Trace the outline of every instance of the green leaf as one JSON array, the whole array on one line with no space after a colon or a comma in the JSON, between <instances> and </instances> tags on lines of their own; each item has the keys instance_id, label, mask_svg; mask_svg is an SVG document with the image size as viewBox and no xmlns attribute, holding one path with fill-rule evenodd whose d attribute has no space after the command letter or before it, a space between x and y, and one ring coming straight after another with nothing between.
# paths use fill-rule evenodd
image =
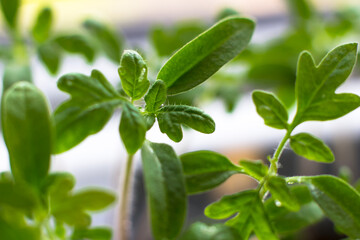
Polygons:
<instances>
[{"instance_id":1,"label":"green leaf","mask_svg":"<svg viewBox=\"0 0 360 240\"><path fill-rule=\"evenodd\" d=\"M157 111L165 101L167 97L166 88L166 87L165 83L161 80L157 80L150 88L148 92L145 96L144 99L146 103L145 110L151 113L153 113Z\"/></svg>"},{"instance_id":2,"label":"green leaf","mask_svg":"<svg viewBox=\"0 0 360 240\"><path fill-rule=\"evenodd\" d=\"M96 227L94 228L90 228L86 229L80 228L76 228L73 233L71 237L72 240L81 240L85 238L85 239L98 240L111 240L112 238L112 232L110 228L102 227Z\"/></svg>"},{"instance_id":3,"label":"green leaf","mask_svg":"<svg viewBox=\"0 0 360 240\"><path fill-rule=\"evenodd\" d=\"M1 0L0 3L2 12L6 21L8 25L11 29L15 29L17 24L17 17L20 5L20 0Z\"/></svg>"},{"instance_id":4,"label":"green leaf","mask_svg":"<svg viewBox=\"0 0 360 240\"><path fill-rule=\"evenodd\" d=\"M247 18L231 17L219 22L215 25L184 46L169 59L161 69L158 74L157 79L162 79L168 88L168 94L177 94L188 90L202 83L217 71L225 64L240 53L248 44L254 30L255 23Z\"/></svg>"},{"instance_id":5,"label":"green leaf","mask_svg":"<svg viewBox=\"0 0 360 240\"><path fill-rule=\"evenodd\" d=\"M181 240L233 240L237 240L242 239L234 228L221 224L208 225L204 223L198 222L194 223L190 227L184 234L180 239Z\"/></svg>"},{"instance_id":6,"label":"green leaf","mask_svg":"<svg viewBox=\"0 0 360 240\"><path fill-rule=\"evenodd\" d=\"M118 64L120 61L120 55L122 48L122 42L118 36L117 36L116 32L111 29L105 25L101 23L91 19L88 19L82 24L98 42L109 59Z\"/></svg>"},{"instance_id":7,"label":"green leaf","mask_svg":"<svg viewBox=\"0 0 360 240\"><path fill-rule=\"evenodd\" d=\"M113 114L114 108L121 105L124 100L117 92L114 88L99 71L93 70L90 77L82 74L68 74L61 77L58 82L58 88L63 91L68 93L71 95L71 99L63 103L55 110L54 117L56 125L56 140L55 153L61 153L75 146L85 139L89 135L99 132L105 125Z\"/></svg>"},{"instance_id":8,"label":"green leaf","mask_svg":"<svg viewBox=\"0 0 360 240\"><path fill-rule=\"evenodd\" d=\"M150 83L147 77L148 70L145 62L141 56L136 51L130 50L125 50L121 58L120 65L118 72L121 79L121 82L123 89L127 95L131 97L132 100L136 100L141 98L147 91L150 85Z\"/></svg>"},{"instance_id":9,"label":"green leaf","mask_svg":"<svg viewBox=\"0 0 360 240\"><path fill-rule=\"evenodd\" d=\"M147 130L150 130L155 122L155 115L153 114L147 114L143 115L143 117L146 123L146 126Z\"/></svg>"},{"instance_id":10,"label":"green leaf","mask_svg":"<svg viewBox=\"0 0 360 240\"><path fill-rule=\"evenodd\" d=\"M183 176L181 164L173 149L169 145L149 142L145 142L141 152L145 182L149 207L150 209L151 223L153 235L155 240L170 239L174 239L180 232L185 219L187 203L187 199L185 187L185 182Z\"/></svg>"},{"instance_id":11,"label":"green leaf","mask_svg":"<svg viewBox=\"0 0 360 240\"><path fill-rule=\"evenodd\" d=\"M310 160L313 160L319 162L329 163L334 161L334 157L329 147L325 145L325 143L321 140L309 134L305 133L300 133L290 137L290 145L292 149L293 149L295 153L306 158Z\"/></svg>"},{"instance_id":12,"label":"green leaf","mask_svg":"<svg viewBox=\"0 0 360 240\"><path fill-rule=\"evenodd\" d=\"M285 208L277 205L275 200L273 197L267 200L265 204L265 208L273 225L275 229L278 234L287 234L291 233L296 232L304 228L321 220L324 215L322 211L319 207L313 200L309 190L307 186L303 185L295 185L290 188L290 192L296 197L297 201L301 206L300 210L297 212L292 212Z\"/></svg>"},{"instance_id":13,"label":"green leaf","mask_svg":"<svg viewBox=\"0 0 360 240\"><path fill-rule=\"evenodd\" d=\"M48 195L50 200L52 204L55 204L61 202L66 198L67 198L71 190L74 188L75 184L75 180L74 176L69 173L63 172L55 172L57 173L52 173L48 175L44 182L43 187L43 189L44 193Z\"/></svg>"},{"instance_id":14,"label":"green leaf","mask_svg":"<svg viewBox=\"0 0 360 240\"><path fill-rule=\"evenodd\" d=\"M50 29L51 31L53 17L51 8L47 7L44 7L38 14L37 18L33 27L32 32L33 37L37 43L42 43L49 39L50 33Z\"/></svg>"},{"instance_id":15,"label":"green leaf","mask_svg":"<svg viewBox=\"0 0 360 240\"><path fill-rule=\"evenodd\" d=\"M40 228L36 228L36 227L17 224L16 225L8 222L0 217L0 239L7 240L18 240L22 239L31 240L40 240L41 238L41 233Z\"/></svg>"},{"instance_id":16,"label":"green leaf","mask_svg":"<svg viewBox=\"0 0 360 240\"><path fill-rule=\"evenodd\" d=\"M126 149L129 154L134 154L142 145L145 139L145 135L147 130L147 128L145 120L139 111L135 106L130 103L126 103L124 102L122 106L122 112L119 130L122 141L124 144Z\"/></svg>"},{"instance_id":17,"label":"green leaf","mask_svg":"<svg viewBox=\"0 0 360 240\"><path fill-rule=\"evenodd\" d=\"M50 155L52 147L52 123L50 117L49 109L45 98L40 90L30 83L26 82L20 82L15 84L9 89L5 93L2 104L2 123L4 139L9 152L10 162L12 173L16 182L25 182L35 186L39 186L48 174L50 162Z\"/></svg>"},{"instance_id":18,"label":"green leaf","mask_svg":"<svg viewBox=\"0 0 360 240\"><path fill-rule=\"evenodd\" d=\"M89 214L85 213L80 210L72 209L73 210L54 212L53 215L56 219L57 220L61 222L64 222L69 225L82 228L90 226L91 222L91 217Z\"/></svg>"},{"instance_id":19,"label":"green leaf","mask_svg":"<svg viewBox=\"0 0 360 240\"><path fill-rule=\"evenodd\" d=\"M12 182L6 181L0 181L0 205L4 207L4 204L15 208L18 209L26 210L27 211L35 208L38 204L38 202L35 193L30 189L23 185L16 184Z\"/></svg>"},{"instance_id":20,"label":"green leaf","mask_svg":"<svg viewBox=\"0 0 360 240\"><path fill-rule=\"evenodd\" d=\"M61 48L70 53L79 54L84 56L88 62L92 62L94 59L95 55L95 51L93 47L90 43L89 39L82 35L72 34L74 35L66 35L57 37L55 40L58 43Z\"/></svg>"},{"instance_id":21,"label":"green leaf","mask_svg":"<svg viewBox=\"0 0 360 240\"><path fill-rule=\"evenodd\" d=\"M314 8L310 3L310 1L306 0L287 0L289 1L285 1L288 3L290 12L289 16L291 17L293 22L298 26L296 27L306 27L306 23L314 17L315 13Z\"/></svg>"},{"instance_id":22,"label":"green leaf","mask_svg":"<svg viewBox=\"0 0 360 240\"><path fill-rule=\"evenodd\" d=\"M246 205L251 204L259 193L255 190L247 190L242 192L230 195L224 196L218 201L207 206L204 213L208 217L214 219L224 219L229 217L238 212L242 209L244 209Z\"/></svg>"},{"instance_id":23,"label":"green leaf","mask_svg":"<svg viewBox=\"0 0 360 240\"><path fill-rule=\"evenodd\" d=\"M309 52L303 52L299 59L296 84L297 108L297 113L294 120L296 124L306 121L313 120L317 120L324 121L338 118L348 113L357 108L360 104L360 97L353 94L335 94L335 90L343 83L350 74L356 61L357 48L357 44L353 43L341 45L330 52L321 62L318 66L316 66L312 57Z\"/></svg>"},{"instance_id":24,"label":"green leaf","mask_svg":"<svg viewBox=\"0 0 360 240\"><path fill-rule=\"evenodd\" d=\"M225 223L226 225L232 227L237 230L237 231L241 237L240 239L245 239L243 240L249 239L251 234L253 230L253 224L251 218L251 209L244 209L246 208L242 209L241 213L236 215L237 216L229 220Z\"/></svg>"},{"instance_id":25,"label":"green leaf","mask_svg":"<svg viewBox=\"0 0 360 240\"><path fill-rule=\"evenodd\" d=\"M25 64L10 63L5 66L5 68L3 78L3 93L8 89L15 83L22 81L32 82L32 79L31 70L30 66Z\"/></svg>"},{"instance_id":26,"label":"green leaf","mask_svg":"<svg viewBox=\"0 0 360 240\"><path fill-rule=\"evenodd\" d=\"M290 190L286 183L285 179L282 178L277 176L271 176L268 180L266 185L269 190L270 190L271 194L276 201L277 201L283 206L291 211L297 211L301 208L295 197L290 191Z\"/></svg>"},{"instance_id":27,"label":"green leaf","mask_svg":"<svg viewBox=\"0 0 360 240\"><path fill-rule=\"evenodd\" d=\"M299 180L308 184L311 193L314 199L325 213L334 223L339 230L347 235L351 238L360 238L360 194L346 182L336 177L328 175L321 175L323 176L305 177L300 177Z\"/></svg>"},{"instance_id":28,"label":"green leaf","mask_svg":"<svg viewBox=\"0 0 360 240\"><path fill-rule=\"evenodd\" d=\"M268 171L268 167L260 160L250 160L252 161L245 160L241 160L239 163L240 167L245 171L245 173L259 181L261 181L262 178L265 177Z\"/></svg>"},{"instance_id":29,"label":"green leaf","mask_svg":"<svg viewBox=\"0 0 360 240\"><path fill-rule=\"evenodd\" d=\"M229 159L222 155L218 153L210 151L197 151L195 152L186 153L180 156L181 161L185 177L186 183L186 189L188 194L193 194L203 192L211 189L221 184L227 179L234 174L243 172L241 168L233 164Z\"/></svg>"},{"instance_id":30,"label":"green leaf","mask_svg":"<svg viewBox=\"0 0 360 240\"><path fill-rule=\"evenodd\" d=\"M254 91L252 95L253 100L256 106L257 113L264 119L266 125L267 125L274 128L281 129L287 129L288 127L288 113L284 105L272 94L261 91Z\"/></svg>"},{"instance_id":31,"label":"green leaf","mask_svg":"<svg viewBox=\"0 0 360 240\"><path fill-rule=\"evenodd\" d=\"M162 133L166 133L169 138L174 141L177 142L181 141L182 135L181 124L184 124L193 129L200 132L209 134L215 131L215 123L212 118L199 109L194 107L183 105L175 105L173 106L165 106L158 111L157 117L160 129Z\"/></svg>"},{"instance_id":32,"label":"green leaf","mask_svg":"<svg viewBox=\"0 0 360 240\"><path fill-rule=\"evenodd\" d=\"M57 43L50 41L40 44L37 50L40 61L44 64L50 73L54 75L58 72L60 66L61 60L62 55L61 50Z\"/></svg>"}]
</instances>

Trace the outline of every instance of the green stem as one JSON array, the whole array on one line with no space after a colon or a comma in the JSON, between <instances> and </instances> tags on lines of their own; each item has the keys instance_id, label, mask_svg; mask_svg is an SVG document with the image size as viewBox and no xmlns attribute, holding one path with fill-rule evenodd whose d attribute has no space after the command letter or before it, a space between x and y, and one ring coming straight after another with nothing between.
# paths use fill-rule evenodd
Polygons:
<instances>
[{"instance_id":1,"label":"green stem","mask_svg":"<svg viewBox=\"0 0 360 240\"><path fill-rule=\"evenodd\" d=\"M129 208L128 204L129 202L130 192L129 194L130 189L132 174L132 169L133 155L128 155L128 158L126 164L124 177L122 182L122 191L120 207L120 218L119 222L120 226L119 225L121 239L124 240L128 240L129 238L130 227L129 212Z\"/></svg>"}]
</instances>

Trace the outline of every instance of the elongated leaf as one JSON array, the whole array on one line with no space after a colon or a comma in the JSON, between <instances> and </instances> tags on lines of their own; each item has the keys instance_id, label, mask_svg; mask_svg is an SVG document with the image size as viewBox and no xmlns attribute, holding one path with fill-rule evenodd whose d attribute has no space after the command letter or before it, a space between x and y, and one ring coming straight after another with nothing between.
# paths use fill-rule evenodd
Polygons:
<instances>
[{"instance_id":1,"label":"elongated leaf","mask_svg":"<svg viewBox=\"0 0 360 240\"><path fill-rule=\"evenodd\" d=\"M79 35L73 34L75 35L66 35L58 37L57 37L55 41L66 51L70 53L79 54L84 56L88 62L92 62L94 60L95 52L94 48L93 47L85 36Z\"/></svg>"},{"instance_id":2,"label":"elongated leaf","mask_svg":"<svg viewBox=\"0 0 360 240\"><path fill-rule=\"evenodd\" d=\"M206 114L201 110L197 108L189 106L183 105L176 105L172 106L166 106L160 109L157 116L158 121L160 129L162 133L166 133L169 138L176 142L182 141L182 135L181 124L184 124L200 132L209 134L215 131L215 124L211 117Z\"/></svg>"},{"instance_id":3,"label":"elongated leaf","mask_svg":"<svg viewBox=\"0 0 360 240\"><path fill-rule=\"evenodd\" d=\"M254 29L254 22L246 18L230 17L219 22L211 28L203 33L187 44L171 57L161 69L158 74L157 79L162 79L168 88L168 94L177 94L188 90L203 82L216 72L225 64L240 53L246 46L250 40Z\"/></svg>"},{"instance_id":4,"label":"elongated leaf","mask_svg":"<svg viewBox=\"0 0 360 240\"><path fill-rule=\"evenodd\" d=\"M20 82L13 85L10 89L5 92L2 105L2 122L4 138L9 153L11 169L16 182L24 182L39 187L42 182L48 174L50 162L50 156L52 145L52 124L50 117L49 109L45 98L40 90L30 83L26 82Z\"/></svg>"},{"instance_id":5,"label":"elongated leaf","mask_svg":"<svg viewBox=\"0 0 360 240\"><path fill-rule=\"evenodd\" d=\"M61 50L57 43L50 41L49 41L39 45L38 50L38 55L40 60L46 67L51 74L55 74L58 72L61 60L62 55Z\"/></svg>"},{"instance_id":6,"label":"elongated leaf","mask_svg":"<svg viewBox=\"0 0 360 240\"><path fill-rule=\"evenodd\" d=\"M351 238L360 238L360 194L346 182L336 177L328 175L321 175L323 176L305 177L301 177L300 181L307 183L309 186L310 191L314 199L325 213L334 223L339 230L347 235Z\"/></svg>"},{"instance_id":7,"label":"elongated leaf","mask_svg":"<svg viewBox=\"0 0 360 240\"><path fill-rule=\"evenodd\" d=\"M315 120L319 120L323 121L338 118L344 115L358 107L360 103L360 98L351 94L335 94L335 90L344 82L351 72L356 60L357 44L353 43L341 45L330 52L321 62L319 66L315 66L312 56L307 52L302 53L299 59L296 84L297 108L297 113L294 122L298 124L304 121Z\"/></svg>"},{"instance_id":8,"label":"elongated leaf","mask_svg":"<svg viewBox=\"0 0 360 240\"><path fill-rule=\"evenodd\" d=\"M290 137L290 145L292 149L293 149L295 153L308 159L311 160L328 163L334 161L334 157L329 147L325 145L325 143L321 140L309 134L305 133L300 133Z\"/></svg>"},{"instance_id":9,"label":"elongated leaf","mask_svg":"<svg viewBox=\"0 0 360 240\"><path fill-rule=\"evenodd\" d=\"M241 168L233 164L229 159L222 155L218 153L209 151L199 151L195 152L186 153L180 156L181 161L185 177L186 183L186 189L188 194L200 193L211 189L221 184L227 179L234 174L243 172Z\"/></svg>"},{"instance_id":10,"label":"elongated leaf","mask_svg":"<svg viewBox=\"0 0 360 240\"><path fill-rule=\"evenodd\" d=\"M266 125L276 128L281 129L287 129L288 127L288 114L286 109L284 105L272 94L261 91L254 91L252 95L253 100L255 104L257 112L264 120Z\"/></svg>"},{"instance_id":11,"label":"elongated leaf","mask_svg":"<svg viewBox=\"0 0 360 240\"><path fill-rule=\"evenodd\" d=\"M22 81L32 82L32 78L30 66L25 64L10 63L5 66L5 69L3 77L3 92L4 92L8 89L15 83Z\"/></svg>"},{"instance_id":12,"label":"elongated leaf","mask_svg":"<svg viewBox=\"0 0 360 240\"><path fill-rule=\"evenodd\" d=\"M121 79L121 82L124 92L134 100L139 99L146 93L150 85L150 83L147 77L148 70L145 62L141 56L136 51L130 50L125 50L121 58L120 65L118 72Z\"/></svg>"},{"instance_id":13,"label":"elongated leaf","mask_svg":"<svg viewBox=\"0 0 360 240\"><path fill-rule=\"evenodd\" d=\"M10 28L15 29L17 24L17 18L18 12L20 5L20 0L1 0L0 2L3 15L7 23Z\"/></svg>"},{"instance_id":14,"label":"elongated leaf","mask_svg":"<svg viewBox=\"0 0 360 240\"><path fill-rule=\"evenodd\" d=\"M104 52L109 58L109 59L118 64L120 61L121 56L120 55L122 47L122 42L115 32L105 25L101 23L91 19L89 19L85 21L83 25L98 42L101 46Z\"/></svg>"},{"instance_id":15,"label":"elongated leaf","mask_svg":"<svg viewBox=\"0 0 360 240\"><path fill-rule=\"evenodd\" d=\"M249 161L245 160L241 160L239 163L239 164L245 173L259 181L261 181L262 178L265 177L268 171L268 167L260 160L253 161L255 160Z\"/></svg>"},{"instance_id":16,"label":"elongated leaf","mask_svg":"<svg viewBox=\"0 0 360 240\"><path fill-rule=\"evenodd\" d=\"M145 96L144 99L146 103L146 108L145 106L146 111L153 113L154 112L161 107L161 106L165 101L167 97L166 91L166 87L165 83L161 80L157 80L151 87L148 92Z\"/></svg>"},{"instance_id":17,"label":"elongated leaf","mask_svg":"<svg viewBox=\"0 0 360 240\"><path fill-rule=\"evenodd\" d=\"M290 190L287 185L285 179L282 178L277 176L273 176L269 178L267 182L267 186L270 191L273 198L280 202L281 205L292 211L297 211L301 208L295 197L290 191Z\"/></svg>"},{"instance_id":18,"label":"elongated leaf","mask_svg":"<svg viewBox=\"0 0 360 240\"><path fill-rule=\"evenodd\" d=\"M79 240L83 239L98 240L111 240L112 238L112 232L110 228L102 227L97 227L95 228L89 228L85 229L81 228L75 229L71 237L72 240Z\"/></svg>"},{"instance_id":19,"label":"elongated leaf","mask_svg":"<svg viewBox=\"0 0 360 240\"><path fill-rule=\"evenodd\" d=\"M237 231L241 237L241 239L249 239L250 236L253 230L253 223L251 217L251 208L243 208L242 210L241 208L241 213L239 213L236 217L232 218L224 223L228 226L232 227L237 230Z\"/></svg>"},{"instance_id":20,"label":"elongated leaf","mask_svg":"<svg viewBox=\"0 0 360 240\"><path fill-rule=\"evenodd\" d=\"M185 182L183 177L181 164L173 149L169 145L155 143L145 142L141 151L147 196L150 210L152 231L153 235L156 240L169 239L173 239L180 233L186 214L186 197Z\"/></svg>"},{"instance_id":21,"label":"elongated leaf","mask_svg":"<svg viewBox=\"0 0 360 240\"><path fill-rule=\"evenodd\" d=\"M257 191L253 190L248 190L242 192L222 197L220 200L207 206L204 213L208 217L215 219L225 219L238 212L245 207L255 199L258 194Z\"/></svg>"},{"instance_id":22,"label":"elongated leaf","mask_svg":"<svg viewBox=\"0 0 360 240\"><path fill-rule=\"evenodd\" d=\"M91 216L88 214L80 210L72 209L73 210L54 212L53 214L56 220L61 221L59 222L64 222L69 225L81 228L84 228L90 226L91 222Z\"/></svg>"},{"instance_id":23,"label":"elongated leaf","mask_svg":"<svg viewBox=\"0 0 360 240\"><path fill-rule=\"evenodd\" d=\"M48 39L50 34L50 29L51 31L53 17L51 8L47 7L45 7L39 12L36 20L32 30L32 35L36 42L41 43L42 43Z\"/></svg>"},{"instance_id":24,"label":"elongated leaf","mask_svg":"<svg viewBox=\"0 0 360 240\"><path fill-rule=\"evenodd\" d=\"M55 111L54 115L56 126L56 140L55 153L61 153L75 146L85 139L89 135L99 132L105 125L113 113L115 107L121 105L124 100L116 91L113 87L99 71L93 70L90 77L82 74L68 74L61 77L58 82L59 89L70 94L72 98L60 105Z\"/></svg>"},{"instance_id":25,"label":"elongated leaf","mask_svg":"<svg viewBox=\"0 0 360 240\"><path fill-rule=\"evenodd\" d=\"M136 107L129 103L124 103L122 106L122 113L120 125L119 129L121 138L124 144L126 149L129 154L134 154L142 145L145 139L145 135L147 130L146 122L139 111Z\"/></svg>"},{"instance_id":26,"label":"elongated leaf","mask_svg":"<svg viewBox=\"0 0 360 240\"><path fill-rule=\"evenodd\" d=\"M194 223L190 227L184 234L180 239L181 240L233 240L237 240L242 239L234 228L221 224L210 225L210 226L204 223L198 222Z\"/></svg>"}]
</instances>

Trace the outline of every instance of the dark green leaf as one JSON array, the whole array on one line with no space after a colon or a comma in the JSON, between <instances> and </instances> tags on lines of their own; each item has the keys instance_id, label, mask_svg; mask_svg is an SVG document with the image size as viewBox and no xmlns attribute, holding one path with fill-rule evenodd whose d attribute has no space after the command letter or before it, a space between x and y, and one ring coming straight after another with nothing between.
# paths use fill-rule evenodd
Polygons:
<instances>
[{"instance_id":1,"label":"dark green leaf","mask_svg":"<svg viewBox=\"0 0 360 240\"><path fill-rule=\"evenodd\" d=\"M50 117L49 109L45 98L40 90L30 83L26 82L20 82L15 84L9 89L5 93L2 104L2 123L5 142L9 152L11 169L15 180L21 182L23 181L31 185L40 186L42 182L48 174L50 162L50 156L52 145L52 124Z\"/></svg>"},{"instance_id":2,"label":"dark green leaf","mask_svg":"<svg viewBox=\"0 0 360 240\"><path fill-rule=\"evenodd\" d=\"M309 134L305 133L300 133L290 137L290 145L292 149L293 149L295 153L308 159L316 161L321 162L329 163L334 161L334 157L329 147L325 145L325 143L321 140Z\"/></svg>"},{"instance_id":3,"label":"dark green leaf","mask_svg":"<svg viewBox=\"0 0 360 240\"><path fill-rule=\"evenodd\" d=\"M146 126L147 130L150 130L155 122L155 115L153 114L147 114L143 115L144 120L145 118Z\"/></svg>"},{"instance_id":4,"label":"dark green leaf","mask_svg":"<svg viewBox=\"0 0 360 240\"><path fill-rule=\"evenodd\" d=\"M239 235L235 229L231 227L221 224L210 225L210 226L204 223L198 222L194 223L190 227L184 234L180 239L181 240L237 240L241 239Z\"/></svg>"},{"instance_id":5,"label":"dark green leaf","mask_svg":"<svg viewBox=\"0 0 360 240\"><path fill-rule=\"evenodd\" d=\"M145 120L137 108L133 105L129 103L124 102L122 106L122 112L120 125L119 129L121 138L124 144L126 149L129 154L134 154L142 145L145 139L145 135L147 130L147 128Z\"/></svg>"},{"instance_id":6,"label":"dark green leaf","mask_svg":"<svg viewBox=\"0 0 360 240\"><path fill-rule=\"evenodd\" d=\"M230 195L224 196L218 201L207 206L204 213L207 217L215 219L224 219L229 217L243 209L248 205L251 204L258 195L258 192L255 190L247 190L242 192Z\"/></svg>"},{"instance_id":7,"label":"dark green leaf","mask_svg":"<svg viewBox=\"0 0 360 240\"><path fill-rule=\"evenodd\" d=\"M99 132L105 125L112 115L115 107L121 105L124 100L117 92L114 88L99 71L93 70L90 77L82 74L68 74L61 77L58 82L58 88L63 91L68 93L71 95L71 99L60 105L55 111L54 115L56 126L56 140L55 153L61 153L75 146L85 139L89 135Z\"/></svg>"},{"instance_id":8,"label":"dark green leaf","mask_svg":"<svg viewBox=\"0 0 360 240\"><path fill-rule=\"evenodd\" d=\"M58 72L61 60L62 55L61 50L57 43L50 41L39 45L38 49L38 53L40 61L43 63L51 74L55 74Z\"/></svg>"},{"instance_id":9,"label":"dark green leaf","mask_svg":"<svg viewBox=\"0 0 360 240\"><path fill-rule=\"evenodd\" d=\"M132 100L136 100L141 98L147 91L150 85L150 83L147 77L148 70L145 62L141 56L136 51L130 50L125 50L121 58L120 65L118 72L121 79L121 82L123 89L127 95L131 97Z\"/></svg>"},{"instance_id":10,"label":"dark green leaf","mask_svg":"<svg viewBox=\"0 0 360 240\"><path fill-rule=\"evenodd\" d=\"M88 228L90 229L84 228L79 228L75 229L71 237L72 240L81 240L85 238L85 239L98 240L111 240L112 238L112 232L110 228L102 227L97 227L95 228Z\"/></svg>"},{"instance_id":11,"label":"dark green leaf","mask_svg":"<svg viewBox=\"0 0 360 240\"><path fill-rule=\"evenodd\" d=\"M122 47L122 42L115 32L110 29L110 28L103 24L94 20L89 19L85 21L83 25L98 42L102 48L105 54L113 61L118 64L120 61L120 55Z\"/></svg>"},{"instance_id":12,"label":"dark green leaf","mask_svg":"<svg viewBox=\"0 0 360 240\"><path fill-rule=\"evenodd\" d=\"M36 42L41 43L45 42L49 38L50 32L52 25L53 15L52 17L52 12L51 8L47 7L45 7L39 12L36 20L32 30L32 35Z\"/></svg>"},{"instance_id":13,"label":"dark green leaf","mask_svg":"<svg viewBox=\"0 0 360 240\"><path fill-rule=\"evenodd\" d=\"M15 29L17 24L17 17L19 8L21 3L20 0L2 0L0 1L2 12L7 23L10 28Z\"/></svg>"},{"instance_id":14,"label":"dark green leaf","mask_svg":"<svg viewBox=\"0 0 360 240\"><path fill-rule=\"evenodd\" d=\"M181 124L184 124L193 129L203 133L211 133L215 131L215 124L212 118L199 109L194 107L183 105L175 105L173 106L165 106L158 111L157 117L160 129L162 133L166 133L170 139L176 142L182 141L182 135Z\"/></svg>"},{"instance_id":15,"label":"dark green leaf","mask_svg":"<svg viewBox=\"0 0 360 240\"><path fill-rule=\"evenodd\" d=\"M241 168L235 165L228 159L224 156L218 153L209 151L198 151L184 154L180 156L185 177L187 193L192 194L201 192L209 190L221 184L227 179L234 174L243 172Z\"/></svg>"},{"instance_id":16,"label":"dark green leaf","mask_svg":"<svg viewBox=\"0 0 360 240\"><path fill-rule=\"evenodd\" d=\"M268 180L266 185L267 187L270 191L273 198L286 208L292 211L297 211L301 208L295 197L290 191L290 190L287 185L285 179L282 178L277 176L271 176Z\"/></svg>"},{"instance_id":17,"label":"dark green leaf","mask_svg":"<svg viewBox=\"0 0 360 240\"><path fill-rule=\"evenodd\" d=\"M22 81L32 82L32 80L31 69L29 65L18 64L14 63L10 63L5 66L5 69L3 77L3 92L4 92L8 89L15 83Z\"/></svg>"},{"instance_id":18,"label":"dark green leaf","mask_svg":"<svg viewBox=\"0 0 360 240\"><path fill-rule=\"evenodd\" d=\"M339 46L330 52L321 62L319 66L315 66L312 56L307 52L302 53L299 59L296 84L297 108L297 113L294 120L295 124L298 124L305 121L314 120L324 121L338 118L348 113L357 108L360 104L360 97L352 94L335 94L335 90L344 82L351 72L356 61L357 45L358 44L352 43Z\"/></svg>"},{"instance_id":19,"label":"dark green leaf","mask_svg":"<svg viewBox=\"0 0 360 240\"><path fill-rule=\"evenodd\" d=\"M334 223L339 230L347 235L351 238L360 238L360 195L357 191L344 181L336 177L328 175L321 175L323 176L305 177L300 177L300 181L307 183L314 199L325 213Z\"/></svg>"},{"instance_id":20,"label":"dark green leaf","mask_svg":"<svg viewBox=\"0 0 360 240\"><path fill-rule=\"evenodd\" d=\"M75 35L66 35L58 37L57 37L55 41L66 51L70 53L79 54L83 55L86 59L88 62L92 62L94 60L95 52L94 48L93 47L90 43L90 42L85 36L79 35L73 34Z\"/></svg>"},{"instance_id":21,"label":"dark green leaf","mask_svg":"<svg viewBox=\"0 0 360 240\"><path fill-rule=\"evenodd\" d=\"M252 95L253 100L256 107L257 113L265 120L265 124L271 127L279 129L288 129L288 114L286 109L284 105L272 94L261 91L254 91Z\"/></svg>"},{"instance_id":22,"label":"dark green leaf","mask_svg":"<svg viewBox=\"0 0 360 240\"><path fill-rule=\"evenodd\" d=\"M144 99L146 103L146 105L145 110L152 113L157 111L165 101L167 97L166 88L166 87L165 83L161 80L157 80L150 88L148 92L145 96Z\"/></svg>"},{"instance_id":23,"label":"dark green leaf","mask_svg":"<svg viewBox=\"0 0 360 240\"><path fill-rule=\"evenodd\" d=\"M268 171L268 167L260 160L253 161L255 160L249 161L245 160L241 160L239 163L239 164L245 173L259 181L261 181L262 178L265 177Z\"/></svg>"},{"instance_id":24,"label":"dark green leaf","mask_svg":"<svg viewBox=\"0 0 360 240\"><path fill-rule=\"evenodd\" d=\"M162 79L168 88L168 94L177 94L188 90L202 83L217 71L225 64L241 52L246 46L250 40L254 29L254 22L245 18L231 17L221 21L209 29L187 44L171 57L158 73L157 79Z\"/></svg>"},{"instance_id":25,"label":"dark green leaf","mask_svg":"<svg viewBox=\"0 0 360 240\"><path fill-rule=\"evenodd\" d=\"M38 228L31 226L27 226L23 224L15 224L7 222L6 220L1 218L1 215L0 218L0 239L5 240L20 240L24 239L29 240L40 240L41 238L41 233L40 228Z\"/></svg>"},{"instance_id":26,"label":"dark green leaf","mask_svg":"<svg viewBox=\"0 0 360 240\"><path fill-rule=\"evenodd\" d=\"M18 209L26 210L30 210L37 206L38 202L35 193L30 189L25 186L11 182L7 181L1 181L0 179L0 205L3 206L5 204Z\"/></svg>"},{"instance_id":27,"label":"dark green leaf","mask_svg":"<svg viewBox=\"0 0 360 240\"><path fill-rule=\"evenodd\" d=\"M152 230L154 238L157 240L168 239L174 239L180 232L185 218L186 212L187 199L185 187L185 182L183 177L181 164L173 149L168 145L155 143L145 142L141 151L146 190L150 210Z\"/></svg>"}]
</instances>

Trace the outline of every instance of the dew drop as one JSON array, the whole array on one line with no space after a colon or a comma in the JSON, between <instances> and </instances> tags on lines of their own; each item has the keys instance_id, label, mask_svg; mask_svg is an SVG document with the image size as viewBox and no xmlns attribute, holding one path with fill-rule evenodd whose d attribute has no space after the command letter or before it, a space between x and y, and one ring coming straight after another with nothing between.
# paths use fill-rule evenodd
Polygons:
<instances>
[{"instance_id":1,"label":"dew drop","mask_svg":"<svg viewBox=\"0 0 360 240\"><path fill-rule=\"evenodd\" d=\"M280 201L276 200L275 199L275 204L277 207L281 207L282 205Z\"/></svg>"}]
</instances>

